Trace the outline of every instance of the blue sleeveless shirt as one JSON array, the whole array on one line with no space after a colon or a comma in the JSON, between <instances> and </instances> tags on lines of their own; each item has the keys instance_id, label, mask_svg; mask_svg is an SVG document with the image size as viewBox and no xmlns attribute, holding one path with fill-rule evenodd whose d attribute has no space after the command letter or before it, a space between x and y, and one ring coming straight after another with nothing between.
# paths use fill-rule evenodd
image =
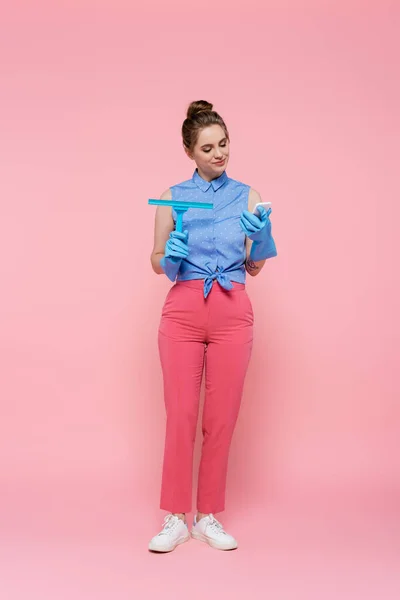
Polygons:
<instances>
[{"instance_id":1,"label":"blue sleeveless shirt","mask_svg":"<svg viewBox=\"0 0 400 600\"><path fill-rule=\"evenodd\" d=\"M183 216L183 231L188 230L188 239L189 253L188 257L182 261L176 281L185 281L195 279L204 279L204 297L208 296L215 280L225 289L232 289L232 282L245 283L246 275L245 264L246 256L245 235L240 226L240 217L242 212L248 209L248 201L250 186L228 177L225 170L221 176L209 182L203 179L196 168L191 179L170 187L173 200L213 203L213 210L190 208ZM172 215L175 223L177 216L174 209Z\"/></svg>"}]
</instances>

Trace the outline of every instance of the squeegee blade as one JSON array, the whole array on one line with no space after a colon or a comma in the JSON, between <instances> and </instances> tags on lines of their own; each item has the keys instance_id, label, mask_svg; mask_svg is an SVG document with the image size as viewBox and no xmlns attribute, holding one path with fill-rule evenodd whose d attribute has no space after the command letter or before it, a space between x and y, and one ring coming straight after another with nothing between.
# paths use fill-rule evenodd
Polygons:
<instances>
[{"instance_id":1,"label":"squeegee blade","mask_svg":"<svg viewBox=\"0 0 400 600\"><path fill-rule=\"evenodd\" d=\"M212 209L214 204L208 203L186 201L170 200L153 199L149 199L148 202L149 205L166 206L170 206L174 208L181 209L197 208Z\"/></svg>"}]
</instances>

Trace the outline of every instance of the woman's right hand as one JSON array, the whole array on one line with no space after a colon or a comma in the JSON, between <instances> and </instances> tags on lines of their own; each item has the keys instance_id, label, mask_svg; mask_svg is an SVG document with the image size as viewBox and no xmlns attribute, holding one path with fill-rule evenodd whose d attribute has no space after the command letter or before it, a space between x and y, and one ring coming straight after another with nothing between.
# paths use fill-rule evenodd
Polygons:
<instances>
[{"instance_id":1,"label":"woman's right hand","mask_svg":"<svg viewBox=\"0 0 400 600\"><path fill-rule=\"evenodd\" d=\"M181 263L181 261L187 257L189 253L189 249L187 244L188 238L188 232L178 232L174 230L170 232L168 241L166 242L165 249L165 255L160 261L160 266L164 272L171 281L175 281L179 271Z\"/></svg>"},{"instance_id":2,"label":"woman's right hand","mask_svg":"<svg viewBox=\"0 0 400 600\"><path fill-rule=\"evenodd\" d=\"M174 230L170 233L169 238L166 244L165 249L165 258L168 258L176 262L181 260L187 258L189 253L188 240L188 231L178 232Z\"/></svg>"}]
</instances>

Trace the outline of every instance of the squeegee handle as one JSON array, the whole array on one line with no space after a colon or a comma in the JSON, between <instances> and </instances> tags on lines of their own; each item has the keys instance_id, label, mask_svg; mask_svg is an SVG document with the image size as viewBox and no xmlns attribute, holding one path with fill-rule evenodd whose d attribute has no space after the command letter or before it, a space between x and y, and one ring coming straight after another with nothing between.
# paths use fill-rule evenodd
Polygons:
<instances>
[{"instance_id":1,"label":"squeegee handle","mask_svg":"<svg viewBox=\"0 0 400 600\"><path fill-rule=\"evenodd\" d=\"M176 226L176 231L178 232L182 232L183 230L183 217L184 211L185 213L187 209L178 208L174 207L177 215Z\"/></svg>"}]
</instances>

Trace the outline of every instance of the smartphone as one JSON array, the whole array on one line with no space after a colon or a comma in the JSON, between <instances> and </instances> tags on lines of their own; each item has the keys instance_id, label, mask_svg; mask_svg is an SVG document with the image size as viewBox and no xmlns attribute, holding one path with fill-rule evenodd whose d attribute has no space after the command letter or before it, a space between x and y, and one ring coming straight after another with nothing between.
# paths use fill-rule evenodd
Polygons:
<instances>
[{"instance_id":1,"label":"smartphone","mask_svg":"<svg viewBox=\"0 0 400 600\"><path fill-rule=\"evenodd\" d=\"M255 216L260 216L259 213L258 208L259 206L263 206L266 211L272 206L272 202L259 202L261 203L257 203L253 211L253 214L257 215Z\"/></svg>"}]
</instances>

